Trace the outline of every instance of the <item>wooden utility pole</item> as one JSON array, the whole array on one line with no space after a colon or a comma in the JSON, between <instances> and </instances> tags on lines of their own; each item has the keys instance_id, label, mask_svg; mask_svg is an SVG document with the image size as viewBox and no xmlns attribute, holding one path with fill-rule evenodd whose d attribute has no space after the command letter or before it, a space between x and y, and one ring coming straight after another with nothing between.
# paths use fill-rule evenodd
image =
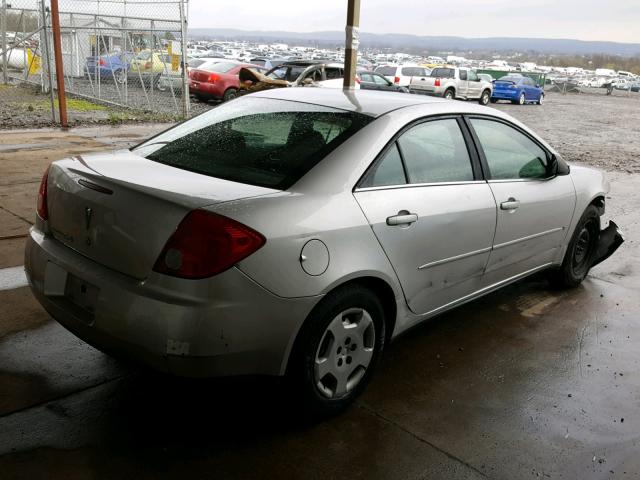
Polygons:
<instances>
[{"instance_id":1,"label":"wooden utility pole","mask_svg":"<svg viewBox=\"0 0 640 480\"><path fill-rule=\"evenodd\" d=\"M58 0L51 0L51 15L54 52L56 75L59 106L59 114L61 126L65 129L68 125L64 79L64 69L61 46L61 37L59 11Z\"/></svg>"},{"instance_id":2,"label":"wooden utility pole","mask_svg":"<svg viewBox=\"0 0 640 480\"><path fill-rule=\"evenodd\" d=\"M345 51L345 69L343 87L345 89L353 89L355 85L355 77L357 65L357 54L359 43L360 4L360 0L348 0Z\"/></svg>"}]
</instances>

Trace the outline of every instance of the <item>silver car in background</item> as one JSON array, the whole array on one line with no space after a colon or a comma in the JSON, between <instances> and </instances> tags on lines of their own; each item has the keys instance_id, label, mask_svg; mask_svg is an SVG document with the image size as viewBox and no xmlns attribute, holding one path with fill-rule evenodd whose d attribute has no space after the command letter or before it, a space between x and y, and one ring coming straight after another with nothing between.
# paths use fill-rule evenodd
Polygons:
<instances>
[{"instance_id":1,"label":"silver car in background","mask_svg":"<svg viewBox=\"0 0 640 480\"><path fill-rule=\"evenodd\" d=\"M53 317L79 337L106 352L131 357L159 370L186 376L258 374L287 376L301 402L314 412L331 413L343 408L363 390L386 343L417 323L540 270L549 269L554 284L577 286L593 265L610 255L623 241L614 223L601 230L607 184L599 171L567 165L553 149L522 124L495 109L438 99L382 92L321 89L280 89L244 96L176 126L130 150L77 156L52 163L40 185L36 220L26 246L26 270L33 294Z\"/></svg>"}]
</instances>

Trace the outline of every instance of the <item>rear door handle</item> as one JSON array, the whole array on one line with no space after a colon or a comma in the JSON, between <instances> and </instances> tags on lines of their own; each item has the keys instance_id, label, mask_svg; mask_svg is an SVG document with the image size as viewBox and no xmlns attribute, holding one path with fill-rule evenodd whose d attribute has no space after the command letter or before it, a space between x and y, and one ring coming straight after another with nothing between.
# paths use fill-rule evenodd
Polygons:
<instances>
[{"instance_id":1,"label":"rear door handle","mask_svg":"<svg viewBox=\"0 0 640 480\"><path fill-rule=\"evenodd\" d=\"M507 201L503 202L499 205L502 210L515 210L520 207L520 202L511 196Z\"/></svg>"},{"instance_id":2,"label":"rear door handle","mask_svg":"<svg viewBox=\"0 0 640 480\"><path fill-rule=\"evenodd\" d=\"M392 226L399 226L412 224L418 220L418 215L410 213L405 210L398 212L398 215L388 217L386 220L387 225Z\"/></svg>"}]
</instances>

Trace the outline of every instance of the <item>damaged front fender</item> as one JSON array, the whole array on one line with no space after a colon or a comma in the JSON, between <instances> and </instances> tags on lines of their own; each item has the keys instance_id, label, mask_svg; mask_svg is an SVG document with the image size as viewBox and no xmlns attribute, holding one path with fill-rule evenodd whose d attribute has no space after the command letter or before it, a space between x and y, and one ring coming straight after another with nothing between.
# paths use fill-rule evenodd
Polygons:
<instances>
[{"instance_id":1,"label":"damaged front fender","mask_svg":"<svg viewBox=\"0 0 640 480\"><path fill-rule=\"evenodd\" d=\"M611 256L620 246L625 241L617 225L612 221L610 221L608 226L600 232L598 243L591 266L594 267Z\"/></svg>"}]
</instances>

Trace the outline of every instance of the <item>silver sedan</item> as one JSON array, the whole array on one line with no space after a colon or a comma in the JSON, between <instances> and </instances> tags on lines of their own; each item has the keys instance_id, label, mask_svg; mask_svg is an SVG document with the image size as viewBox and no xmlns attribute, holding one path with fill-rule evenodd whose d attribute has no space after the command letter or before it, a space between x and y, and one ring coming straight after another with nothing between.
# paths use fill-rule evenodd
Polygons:
<instances>
[{"instance_id":1,"label":"silver sedan","mask_svg":"<svg viewBox=\"0 0 640 480\"><path fill-rule=\"evenodd\" d=\"M33 294L56 320L88 343L113 354L131 357L162 371L189 376L260 374L287 376L302 402L315 412L339 412L363 390L387 342L421 321L544 269L554 283L568 288L579 284L592 266L611 255L623 240L613 223L601 231L600 221L608 187L600 171L566 164L554 149L518 121L494 109L414 95L326 89L280 89L244 96L174 127L130 150L77 156L52 163L43 178L38 195L37 218L26 247L26 269Z\"/></svg>"}]
</instances>

